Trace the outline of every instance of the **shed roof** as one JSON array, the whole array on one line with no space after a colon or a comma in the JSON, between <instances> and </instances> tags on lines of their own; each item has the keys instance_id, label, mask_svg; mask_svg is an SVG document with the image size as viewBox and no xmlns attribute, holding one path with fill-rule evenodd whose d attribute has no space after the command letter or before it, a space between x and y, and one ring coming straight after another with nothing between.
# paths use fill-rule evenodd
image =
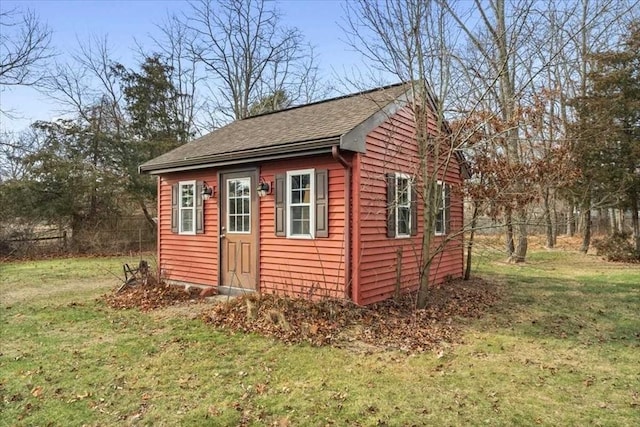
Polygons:
<instances>
[{"instance_id":1,"label":"shed roof","mask_svg":"<svg viewBox=\"0 0 640 427\"><path fill-rule=\"evenodd\" d=\"M405 104L408 85L401 83L366 91L238 120L140 165L140 172L158 173L236 163L269 158L284 157L303 152L311 154L315 151L324 150L339 142L341 150L364 151L364 137L369 130Z\"/></svg>"}]
</instances>

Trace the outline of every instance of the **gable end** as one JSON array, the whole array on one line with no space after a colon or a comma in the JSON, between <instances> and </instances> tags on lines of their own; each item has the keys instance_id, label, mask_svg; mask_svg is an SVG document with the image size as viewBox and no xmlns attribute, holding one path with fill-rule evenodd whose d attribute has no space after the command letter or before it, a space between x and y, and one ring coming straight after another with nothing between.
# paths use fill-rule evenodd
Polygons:
<instances>
[{"instance_id":1,"label":"gable end","mask_svg":"<svg viewBox=\"0 0 640 427\"><path fill-rule=\"evenodd\" d=\"M363 153L366 153L366 136L372 131L386 121L393 115L408 104L408 93L406 93L389 103L364 121L340 137L340 149Z\"/></svg>"}]
</instances>

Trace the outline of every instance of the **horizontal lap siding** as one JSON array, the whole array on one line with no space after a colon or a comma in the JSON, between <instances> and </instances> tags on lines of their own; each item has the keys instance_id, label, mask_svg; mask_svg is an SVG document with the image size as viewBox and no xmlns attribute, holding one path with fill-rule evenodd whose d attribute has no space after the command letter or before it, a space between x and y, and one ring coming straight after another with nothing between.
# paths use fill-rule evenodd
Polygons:
<instances>
[{"instance_id":1,"label":"horizontal lap siding","mask_svg":"<svg viewBox=\"0 0 640 427\"><path fill-rule=\"evenodd\" d=\"M160 177L159 194L159 239L158 254L161 273L166 279L203 285L216 285L218 274L218 218L217 201L219 189L217 183L217 173L212 170L194 172L170 174ZM171 231L171 185L177 182L189 180L206 181L209 186L216 186L216 196L204 202L204 234L188 235L180 235Z\"/></svg>"},{"instance_id":2,"label":"horizontal lap siding","mask_svg":"<svg viewBox=\"0 0 640 427\"><path fill-rule=\"evenodd\" d=\"M261 166L260 175L266 182L275 183L275 175L301 169L328 169L329 204L328 209L329 237L325 238L307 239L295 239L275 236L274 194L260 198L260 291L315 298L326 297L344 298L345 294L344 275L344 219L345 215L344 196L344 186L345 180L343 167L329 155L325 156L304 158L293 160L270 162Z\"/></svg>"},{"instance_id":3,"label":"horizontal lap siding","mask_svg":"<svg viewBox=\"0 0 640 427\"><path fill-rule=\"evenodd\" d=\"M411 113L406 107L367 136L366 145L367 152L358 157L359 182L359 235L354 237L358 240L357 269L359 295L356 296L358 304L368 304L388 298L395 293L397 278L397 251L402 250L401 278L400 282L402 289L414 289L418 286L423 216L421 202L418 203L418 235L410 238L387 238L386 182L385 172L404 172L411 175L418 175L418 151L414 136L414 125ZM449 276L459 277L462 273L462 250L461 239L448 244L446 250L434 260L430 275L432 282L440 282ZM451 209L452 229L459 229L462 224L462 199L458 191L451 195L452 205ZM452 162L446 172L446 182L453 184L460 184L461 180L458 163ZM433 248L441 243L442 237L433 237ZM432 121L430 127L435 128Z\"/></svg>"}]
</instances>

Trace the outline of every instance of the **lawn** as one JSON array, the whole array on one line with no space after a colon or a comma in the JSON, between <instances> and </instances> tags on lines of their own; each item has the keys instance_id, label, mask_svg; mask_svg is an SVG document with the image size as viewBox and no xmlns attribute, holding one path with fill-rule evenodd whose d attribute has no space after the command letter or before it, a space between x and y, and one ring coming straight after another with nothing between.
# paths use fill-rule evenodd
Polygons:
<instances>
[{"instance_id":1,"label":"lawn","mask_svg":"<svg viewBox=\"0 0 640 427\"><path fill-rule=\"evenodd\" d=\"M285 345L260 336L221 332L183 312L201 308L193 306L142 313L136 310L112 311L97 297L116 288L123 262L137 263L135 259L112 258L33 261L0 264L1 347L0 352L0 425L355 425L608 425L613 426L640 425L640 266L606 263L594 256L568 251L533 250L526 265L502 263L503 256L494 250L481 250L473 265L477 275L501 283L505 299L479 320L463 320L463 344L443 345L444 351L412 355L396 352L368 352L304 345Z\"/></svg>"}]
</instances>

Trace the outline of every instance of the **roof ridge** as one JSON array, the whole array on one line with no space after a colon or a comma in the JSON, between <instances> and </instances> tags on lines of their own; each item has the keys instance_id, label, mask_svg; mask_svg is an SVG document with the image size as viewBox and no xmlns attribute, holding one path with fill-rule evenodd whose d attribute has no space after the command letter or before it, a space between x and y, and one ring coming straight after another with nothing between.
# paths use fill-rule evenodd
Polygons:
<instances>
[{"instance_id":1,"label":"roof ridge","mask_svg":"<svg viewBox=\"0 0 640 427\"><path fill-rule=\"evenodd\" d=\"M361 91L355 93L347 94L308 103L289 107L283 109L267 112L262 113L244 118L239 121L246 121L251 119L288 111L302 108L330 102L353 97L359 96L378 91L391 89L392 88L401 86L407 84L407 82L401 82L374 88Z\"/></svg>"}]
</instances>

